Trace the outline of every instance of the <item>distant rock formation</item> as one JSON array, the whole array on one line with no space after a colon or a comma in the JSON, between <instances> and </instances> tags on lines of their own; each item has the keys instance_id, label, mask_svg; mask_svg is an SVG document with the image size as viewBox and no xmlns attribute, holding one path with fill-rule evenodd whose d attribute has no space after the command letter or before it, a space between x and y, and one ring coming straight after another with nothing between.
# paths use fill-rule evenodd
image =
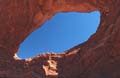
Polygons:
<instances>
[{"instance_id":1,"label":"distant rock formation","mask_svg":"<svg viewBox=\"0 0 120 78\"><path fill-rule=\"evenodd\" d=\"M0 78L120 78L120 49L119 51L120 45L120 7L119 9L120 4L120 0L0 0ZM44 22L48 20L54 15L57 13L62 12L87 12L98 11L96 10L100 11L101 15L101 21L98 29L96 33L89 38L89 40L84 43L74 47L71 49L61 54L56 54L52 53L44 54L39 55L33 58L27 59L20 59L16 56L15 55L19 47L19 46L28 35L43 24Z\"/></svg>"}]
</instances>

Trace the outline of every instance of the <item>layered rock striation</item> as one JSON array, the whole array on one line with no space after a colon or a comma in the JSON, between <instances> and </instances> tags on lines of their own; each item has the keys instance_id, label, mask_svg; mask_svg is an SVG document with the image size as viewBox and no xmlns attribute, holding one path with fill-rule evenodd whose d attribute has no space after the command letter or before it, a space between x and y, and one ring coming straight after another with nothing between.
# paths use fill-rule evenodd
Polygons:
<instances>
[{"instance_id":1,"label":"layered rock striation","mask_svg":"<svg viewBox=\"0 0 120 78\"><path fill-rule=\"evenodd\" d=\"M120 44L120 14L120 10L119 6L120 4L120 0L0 0L0 78L119 78L120 76L120 50L119 52ZM89 40L82 44L76 46L71 49L66 51L61 54L50 53L48 54L41 54L33 58L27 59L20 59L15 56L16 53L19 47L19 46L30 33L38 28L44 23L48 20L54 15L59 12L91 12L93 11L100 11L101 15L101 21L98 29L96 33L89 38Z\"/></svg>"}]
</instances>

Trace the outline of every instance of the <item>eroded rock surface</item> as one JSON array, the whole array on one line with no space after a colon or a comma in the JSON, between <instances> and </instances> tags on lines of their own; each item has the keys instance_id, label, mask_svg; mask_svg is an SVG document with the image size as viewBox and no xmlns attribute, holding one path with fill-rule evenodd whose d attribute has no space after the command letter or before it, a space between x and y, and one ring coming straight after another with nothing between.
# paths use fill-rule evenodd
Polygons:
<instances>
[{"instance_id":1,"label":"eroded rock surface","mask_svg":"<svg viewBox=\"0 0 120 78\"><path fill-rule=\"evenodd\" d=\"M120 10L119 6L120 4L120 0L0 0L0 78L120 78L120 42ZM86 42L80 45L76 46L69 50L61 54L53 54L55 53L43 54L39 55L33 58L22 60L14 56L18 49L20 44L30 33L42 25L45 21L49 20L52 16L59 12L90 12L95 11L97 10L101 12L101 21L98 29L96 33L90 37L90 39Z\"/></svg>"}]
</instances>

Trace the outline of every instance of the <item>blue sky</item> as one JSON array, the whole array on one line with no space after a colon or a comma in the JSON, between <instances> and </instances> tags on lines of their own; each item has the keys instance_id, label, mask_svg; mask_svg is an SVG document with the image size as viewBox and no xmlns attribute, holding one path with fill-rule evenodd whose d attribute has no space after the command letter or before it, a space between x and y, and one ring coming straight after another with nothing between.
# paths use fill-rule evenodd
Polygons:
<instances>
[{"instance_id":1,"label":"blue sky","mask_svg":"<svg viewBox=\"0 0 120 78\"><path fill-rule=\"evenodd\" d=\"M67 12L69 13L59 13L54 16L49 20L45 23L44 23L42 27L36 30L28 36L20 46L18 53L17 53L19 57L24 59L25 58L29 58L45 52L53 52L60 53L73 47L86 41L91 35L95 33L98 27L100 20L100 13L97 11L89 13L87 13Z\"/></svg>"}]
</instances>

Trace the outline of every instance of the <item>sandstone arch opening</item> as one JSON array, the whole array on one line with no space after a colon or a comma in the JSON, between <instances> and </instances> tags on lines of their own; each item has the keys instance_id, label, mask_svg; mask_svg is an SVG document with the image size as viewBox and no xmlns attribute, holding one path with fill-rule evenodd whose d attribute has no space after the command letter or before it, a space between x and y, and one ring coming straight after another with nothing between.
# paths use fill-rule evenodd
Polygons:
<instances>
[{"instance_id":1,"label":"sandstone arch opening","mask_svg":"<svg viewBox=\"0 0 120 78\"><path fill-rule=\"evenodd\" d=\"M100 21L100 12L96 11L95 12L87 13L78 13L74 12L62 13L58 13L51 18L50 20L43 24L43 26L35 31L29 36L24 41L20 46L19 50L17 54L20 58L29 58L37 55L41 53L48 52L53 52L60 53L71 48L88 40L88 39L91 35L95 33L99 25Z\"/></svg>"}]
</instances>

